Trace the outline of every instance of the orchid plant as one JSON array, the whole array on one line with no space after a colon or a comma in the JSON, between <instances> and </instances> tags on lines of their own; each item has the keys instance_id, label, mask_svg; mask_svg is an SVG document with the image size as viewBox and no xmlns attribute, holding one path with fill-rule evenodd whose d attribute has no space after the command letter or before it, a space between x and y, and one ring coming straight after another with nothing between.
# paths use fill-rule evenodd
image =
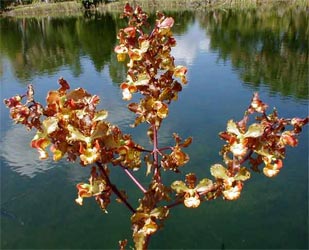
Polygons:
<instances>
[{"instance_id":1,"label":"orchid plant","mask_svg":"<svg viewBox=\"0 0 309 250\"><path fill-rule=\"evenodd\" d=\"M28 130L33 129L37 131L30 145L38 150L40 159L46 159L51 151L56 162L66 156L70 161L79 161L81 166L90 169L90 177L88 183L78 183L76 203L82 206L84 198L93 197L103 211L107 211L113 194L131 211L131 220L135 250L147 249L151 235L157 232L163 225L173 207L183 204L186 208L197 208L202 203L221 197L226 200L235 200L239 198L245 181L249 179L252 172L262 172L268 177L276 176L282 168L287 146L295 147L298 143L297 136L308 122L309 118L280 118L276 109L267 114L268 106L260 99L258 93L254 94L252 100L240 121L228 120L226 130L218 135L226 142L221 151L223 162L212 165L209 170L214 179L204 178L200 179L193 173L186 174L185 180L177 180L171 183L164 183L162 176L166 171L172 171L177 175L189 160L189 155L183 150L192 143L192 138L183 139L174 132L174 145L161 147L158 142L158 135L163 120L167 118L171 102L177 100L179 93L187 82L186 75L187 67L175 65L171 50L176 45L176 41L171 30L175 20L158 12L154 28L149 32L150 26L147 22L148 15L139 7L134 8L127 3L124 8L123 17L128 19L128 27L119 30L118 37L119 43L115 48L118 60L127 63L128 70L126 79L120 86L124 100L131 101L133 94L140 93L140 102L129 102L128 109L136 115L133 127L145 122L148 126L147 134L153 146L150 150L136 143L131 136L122 132L120 128L107 121L108 114L107 110L96 110L100 100L99 96L91 94L82 88L71 90L68 82L61 77L59 81L60 88L48 92L45 106L35 100L33 87L29 84L27 94L14 96L3 101L9 109L11 117L15 122L24 125ZM111 166L119 166L142 192L138 207L134 208L129 201L127 194L119 189L119 183L114 183L110 177ZM148 186L144 186L134 177L134 171L145 170L145 175L152 176ZM119 241L119 249L125 249L128 240Z\"/></svg>"}]
</instances>

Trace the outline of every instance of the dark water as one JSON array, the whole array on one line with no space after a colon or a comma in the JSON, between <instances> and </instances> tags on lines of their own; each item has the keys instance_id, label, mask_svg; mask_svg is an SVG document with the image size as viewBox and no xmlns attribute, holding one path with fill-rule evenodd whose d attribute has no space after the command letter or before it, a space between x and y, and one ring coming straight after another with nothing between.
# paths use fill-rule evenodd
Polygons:
<instances>
[{"instance_id":1,"label":"dark water","mask_svg":"<svg viewBox=\"0 0 309 250\"><path fill-rule=\"evenodd\" d=\"M183 173L194 172L203 177L210 177L209 166L222 160L218 154L222 143L216 134L225 129L227 120L240 119L254 92L258 91L262 99L272 107L277 107L281 116L308 116L308 13L301 10L288 10L282 9L275 12L255 11L219 11L195 14L190 12L170 13L176 20L174 31L179 45L172 50L177 63L188 66L189 83L180 94L179 102L172 104L169 117L163 125L160 135L160 145L167 145L172 141L171 134L176 131L182 137L193 136L195 142L188 150L191 159L187 167L183 168ZM1 104L1 249L117 249L119 239L131 238L129 213L124 206L115 202L110 205L107 215L103 214L92 199L86 199L83 208L75 204L76 193L75 184L88 179L89 170L66 162L39 161L37 153L28 146L33 134L10 122L8 111ZM44 101L47 90L58 88L57 79L62 76L69 81L73 88L81 86L102 97L102 106L109 111L109 120L120 125L125 132L132 133L136 141L147 147L148 142L143 125L134 131L128 125L135 119L127 110L118 87L125 78L125 67L117 62L112 50L116 43L116 30L125 25L117 16L105 15L75 17L28 19L0 18L0 59L1 99L23 92L30 81L34 86L39 100ZM276 178L272 179L256 174L246 183L241 198L233 202L218 200L205 203L197 209L190 210L180 206L172 211L163 231L152 237L150 248L162 249L308 249L308 129L304 128L298 147L288 150L284 168ZM121 188L128 188L130 197L137 197L139 192L116 167L112 174L112 181L121 183ZM145 185L148 181L142 170L136 175ZM178 177L169 174L166 180L171 181Z\"/></svg>"}]
</instances>

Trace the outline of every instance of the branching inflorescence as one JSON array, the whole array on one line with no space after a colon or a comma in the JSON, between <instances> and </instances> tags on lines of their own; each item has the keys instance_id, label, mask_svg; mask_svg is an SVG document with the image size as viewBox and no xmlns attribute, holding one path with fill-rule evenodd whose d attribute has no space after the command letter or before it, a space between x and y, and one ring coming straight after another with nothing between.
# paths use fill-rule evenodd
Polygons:
<instances>
[{"instance_id":1,"label":"branching inflorescence","mask_svg":"<svg viewBox=\"0 0 309 250\"><path fill-rule=\"evenodd\" d=\"M265 175L269 177L276 176L283 166L286 146L296 147L298 143L297 136L308 122L309 117L287 119L279 117L276 110L266 113L268 106L260 100L259 95L255 93L241 120L237 122L232 120L228 121L226 131L219 133L220 137L226 142L221 151L224 163L211 165L210 170L213 180L206 178L198 180L194 173L187 174L184 181L178 180L168 184L164 183L162 176L165 170L177 173L189 160L189 155L182 150L191 144L192 137L182 140L178 134L173 134L175 145L160 147L158 141L158 135L162 121L168 116L170 102L176 101L183 84L187 83L186 75L187 69L183 66L176 66L170 49L177 44L171 30L174 23L173 18L158 13L154 27L149 34L148 15L139 7L134 8L126 3L123 16L128 19L128 27L120 30L118 34L119 44L115 49L119 61L126 62L128 68L126 81L120 85L124 100L130 101L135 92L141 95L140 102L131 102L127 108L136 115L134 126L144 123L149 125L147 133L153 145L153 149L146 149L134 142L131 136L123 133L120 128L107 121L108 111L95 109L101 99L96 95L92 95L82 88L71 90L67 81L60 77L58 82L61 88L48 92L45 106L35 101L33 87L29 85L26 95L17 95L3 101L10 110L11 118L17 123L23 124L27 129L35 129L37 132L31 143L32 147L37 149L41 159L47 159L49 147L55 162L66 156L70 161L79 160L82 166L91 168L89 182L77 184L78 194L77 203L82 205L85 197L94 197L102 210L106 212L113 193L130 210L134 244L136 249L147 249L150 237L163 226L164 221L173 207L182 204L189 208L196 208L202 202L211 200L221 196L227 200L234 200L240 197L244 181L250 178L251 172L261 172L260 165ZM138 207L134 208L130 203L125 193L119 190L119 185L112 182L109 174L111 165L120 167L141 191L142 196ZM133 174L144 166L145 174L152 176L148 187L143 187ZM124 250L127 240L119 242L120 248ZM248 122L254 119L254 123Z\"/></svg>"}]
</instances>

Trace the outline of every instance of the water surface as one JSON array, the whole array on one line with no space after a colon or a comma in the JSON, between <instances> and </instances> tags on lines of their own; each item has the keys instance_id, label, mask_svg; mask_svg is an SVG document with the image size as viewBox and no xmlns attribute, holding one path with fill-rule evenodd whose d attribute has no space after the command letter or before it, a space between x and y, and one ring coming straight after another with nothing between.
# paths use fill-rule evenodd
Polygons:
<instances>
[{"instance_id":1,"label":"water surface","mask_svg":"<svg viewBox=\"0 0 309 250\"><path fill-rule=\"evenodd\" d=\"M280 115L287 117L308 115L308 14L300 9L284 10L273 12L249 11L214 11L206 13L194 13L188 12L170 13L176 20L174 30L178 45L172 50L177 63L187 65L189 83L180 94L179 101L171 105L169 117L162 125L159 142L163 146L172 142L172 133L177 132L182 137L193 136L195 143L187 150L191 159L183 173L194 172L203 177L210 177L209 166L222 160L218 154L223 143L217 136L218 132L224 130L229 119L240 119L254 92L258 91L262 99L272 107L277 107ZM129 213L124 206L115 202L110 205L107 215L103 214L92 199L86 199L83 208L75 204L76 192L75 185L88 179L89 170L63 160L57 164L49 160L39 162L37 153L28 146L33 134L14 124L8 119L9 114L2 104L1 112L1 249L117 249L119 239L131 238ZM101 106L109 111L109 120L118 124L125 132L132 133L135 140L145 146L149 147L144 125L135 130L128 126L134 121L133 115L126 110L127 103L121 100L121 93L118 86L125 78L125 65L118 63L113 53L117 30L126 24L115 16L98 14L82 17L27 19L1 18L0 54L1 99L25 92L27 83L33 83L38 100L43 101L48 90L58 88L57 79L62 76L71 83L72 88L81 87L102 97ZM308 249L308 129L304 128L298 148L288 150L284 168L276 178L272 179L256 174L246 183L241 198L233 202L218 200L206 203L196 209L190 210L180 206L172 211L163 231L152 237L150 247L158 249ZM139 190L115 167L112 174L112 181L121 183L121 188L128 188L132 200L139 195ZM148 180L141 169L137 174L145 185ZM180 177L169 173L166 182Z\"/></svg>"}]
</instances>

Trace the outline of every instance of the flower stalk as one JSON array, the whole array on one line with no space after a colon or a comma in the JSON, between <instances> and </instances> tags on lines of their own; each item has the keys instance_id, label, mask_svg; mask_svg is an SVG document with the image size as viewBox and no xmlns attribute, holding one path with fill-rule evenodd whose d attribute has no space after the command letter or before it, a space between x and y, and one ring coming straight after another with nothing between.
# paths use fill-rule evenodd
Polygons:
<instances>
[{"instance_id":1,"label":"flower stalk","mask_svg":"<svg viewBox=\"0 0 309 250\"><path fill-rule=\"evenodd\" d=\"M146 193L147 191L141 184L134 176L127 168L123 168L124 171L129 177L137 186L143 193Z\"/></svg>"},{"instance_id":2,"label":"flower stalk","mask_svg":"<svg viewBox=\"0 0 309 250\"><path fill-rule=\"evenodd\" d=\"M157 182L161 182L161 178L159 162L159 158L158 141L158 130L156 126L154 124L153 127L153 153L154 163L153 161L154 169L154 178Z\"/></svg>"},{"instance_id":3,"label":"flower stalk","mask_svg":"<svg viewBox=\"0 0 309 250\"><path fill-rule=\"evenodd\" d=\"M127 200L114 184L111 182L109 177L107 173L101 163L97 162L96 163L100 171L104 177L108 185L112 190L115 195L121 200L132 213L135 213L136 211L133 207Z\"/></svg>"}]
</instances>

